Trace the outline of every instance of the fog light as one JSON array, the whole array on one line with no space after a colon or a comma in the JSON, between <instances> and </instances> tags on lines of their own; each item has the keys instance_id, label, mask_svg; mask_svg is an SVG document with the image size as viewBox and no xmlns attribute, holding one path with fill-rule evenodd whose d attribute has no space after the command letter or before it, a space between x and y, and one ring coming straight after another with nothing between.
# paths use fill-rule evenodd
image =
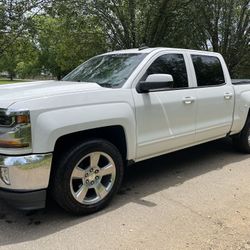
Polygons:
<instances>
[{"instance_id":1,"label":"fog light","mask_svg":"<svg viewBox=\"0 0 250 250\"><path fill-rule=\"evenodd\" d=\"M0 167L0 178L6 185L10 185L9 173L9 169L5 167Z\"/></svg>"}]
</instances>

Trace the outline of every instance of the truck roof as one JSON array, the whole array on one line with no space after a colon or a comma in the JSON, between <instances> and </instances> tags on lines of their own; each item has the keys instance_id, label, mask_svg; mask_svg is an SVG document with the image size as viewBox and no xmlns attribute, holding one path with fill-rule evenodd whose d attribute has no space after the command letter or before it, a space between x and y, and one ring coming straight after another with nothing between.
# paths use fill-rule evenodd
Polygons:
<instances>
[{"instance_id":1,"label":"truck roof","mask_svg":"<svg viewBox=\"0 0 250 250\"><path fill-rule=\"evenodd\" d=\"M125 54L134 53L139 54L137 53L145 54L149 54L153 52L158 52L164 50L173 51L177 51L181 53L186 52L204 53L208 54L206 53L216 54L218 55L219 53L207 51L197 50L186 49L178 48L160 47L157 47L153 48L141 48L143 49L138 48L122 50L119 50L106 53L103 55L116 54Z\"/></svg>"}]
</instances>

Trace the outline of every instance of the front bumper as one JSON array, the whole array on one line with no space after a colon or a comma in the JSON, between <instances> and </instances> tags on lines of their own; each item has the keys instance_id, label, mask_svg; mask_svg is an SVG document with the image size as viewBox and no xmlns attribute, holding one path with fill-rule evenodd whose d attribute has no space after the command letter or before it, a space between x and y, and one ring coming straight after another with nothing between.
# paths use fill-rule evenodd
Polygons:
<instances>
[{"instance_id":1,"label":"front bumper","mask_svg":"<svg viewBox=\"0 0 250 250\"><path fill-rule=\"evenodd\" d=\"M46 190L41 190L29 192L20 192L4 190L0 189L0 198L4 201L9 205L16 208L16 209L25 210L35 210L44 208L46 203Z\"/></svg>"},{"instance_id":2,"label":"front bumper","mask_svg":"<svg viewBox=\"0 0 250 250\"><path fill-rule=\"evenodd\" d=\"M32 154L34 155L18 156L8 156L0 155L0 198L4 199L8 203L21 209L36 209L41 208L45 206L46 198L46 190L48 186L50 177L52 158L52 154Z\"/></svg>"}]
</instances>

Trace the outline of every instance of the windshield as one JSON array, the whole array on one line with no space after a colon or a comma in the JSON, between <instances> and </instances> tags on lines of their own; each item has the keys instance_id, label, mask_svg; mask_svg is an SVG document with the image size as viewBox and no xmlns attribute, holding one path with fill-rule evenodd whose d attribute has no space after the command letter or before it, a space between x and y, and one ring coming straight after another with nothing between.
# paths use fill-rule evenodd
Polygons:
<instances>
[{"instance_id":1,"label":"windshield","mask_svg":"<svg viewBox=\"0 0 250 250\"><path fill-rule=\"evenodd\" d=\"M61 80L65 81L90 82L94 82L104 87L121 87L144 58L148 54L141 54L114 54L106 55L95 57L84 63L70 73Z\"/></svg>"}]
</instances>

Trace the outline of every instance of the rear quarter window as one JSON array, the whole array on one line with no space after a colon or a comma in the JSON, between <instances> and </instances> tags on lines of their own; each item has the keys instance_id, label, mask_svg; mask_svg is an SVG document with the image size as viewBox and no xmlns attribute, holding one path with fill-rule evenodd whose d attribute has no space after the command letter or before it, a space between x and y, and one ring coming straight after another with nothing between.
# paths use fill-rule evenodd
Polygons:
<instances>
[{"instance_id":1,"label":"rear quarter window","mask_svg":"<svg viewBox=\"0 0 250 250\"><path fill-rule=\"evenodd\" d=\"M213 56L193 55L192 54L192 59L194 66L196 74L198 87L208 86L212 86L221 85L225 83L224 73L223 72L222 66L220 61L218 57Z\"/></svg>"}]
</instances>

